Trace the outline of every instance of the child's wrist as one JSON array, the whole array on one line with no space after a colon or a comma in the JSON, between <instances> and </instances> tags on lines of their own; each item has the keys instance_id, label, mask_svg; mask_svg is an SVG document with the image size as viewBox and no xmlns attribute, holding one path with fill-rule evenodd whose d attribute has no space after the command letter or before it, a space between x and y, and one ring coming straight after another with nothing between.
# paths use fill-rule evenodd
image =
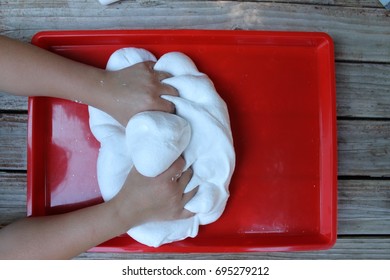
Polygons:
<instances>
[{"instance_id":1,"label":"child's wrist","mask_svg":"<svg viewBox=\"0 0 390 280\"><path fill-rule=\"evenodd\" d=\"M104 109L104 107L109 101L107 99L107 95L106 90L104 85L107 79L107 75L106 71L101 69L96 68L91 71L89 78L85 88L87 89L84 92L81 97L81 102L92 106L100 109Z\"/></svg>"},{"instance_id":2,"label":"child's wrist","mask_svg":"<svg viewBox=\"0 0 390 280\"><path fill-rule=\"evenodd\" d=\"M124 206L128 204L128 201L124 201L122 196L119 194L116 196L111 200L107 202L106 202L112 210L113 212L113 219L115 219L116 227L121 230L118 231L122 232L120 234L127 232L130 229L138 224L136 212L135 214L136 209Z\"/></svg>"}]
</instances>

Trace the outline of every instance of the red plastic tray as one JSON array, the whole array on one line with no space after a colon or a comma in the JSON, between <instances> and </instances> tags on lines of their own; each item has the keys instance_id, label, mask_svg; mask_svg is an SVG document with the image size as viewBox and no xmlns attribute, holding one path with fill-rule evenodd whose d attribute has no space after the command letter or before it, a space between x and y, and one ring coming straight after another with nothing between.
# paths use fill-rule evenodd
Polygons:
<instances>
[{"instance_id":1,"label":"red plastic tray","mask_svg":"<svg viewBox=\"0 0 390 280\"><path fill-rule=\"evenodd\" d=\"M138 243L126 235L119 236L91 250L98 251L159 252L236 252L313 250L330 248L336 240L337 212L337 173L334 54L332 38L323 33L240 31L161 30L133 31L59 31L38 33L33 39L33 44L71 59L99 67L104 68L109 56L117 49L130 46L146 48L158 57L169 51L180 51L190 56L201 71L209 75L229 109L237 159L236 169L230 187L231 195L224 213L215 223L201 227L197 237L155 248L151 248ZM99 145L91 133L88 124L88 113L85 105L52 98L37 97L29 99L28 145L28 215L49 215L69 211L102 202L96 178L96 162Z\"/></svg>"}]
</instances>

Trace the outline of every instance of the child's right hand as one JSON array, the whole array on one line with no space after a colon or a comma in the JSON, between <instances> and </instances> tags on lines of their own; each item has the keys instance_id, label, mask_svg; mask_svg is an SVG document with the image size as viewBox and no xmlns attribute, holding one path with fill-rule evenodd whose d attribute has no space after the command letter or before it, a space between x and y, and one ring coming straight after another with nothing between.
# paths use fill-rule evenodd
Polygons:
<instances>
[{"instance_id":1,"label":"child's right hand","mask_svg":"<svg viewBox=\"0 0 390 280\"><path fill-rule=\"evenodd\" d=\"M125 226L128 228L148 222L155 221L183 219L193 216L194 214L184 208L185 204L195 196L197 188L187 193L183 193L185 188L192 177L192 170L189 169L183 172L185 162L183 158L179 157L165 172L153 178L142 176L134 167L130 172L122 189L114 199L117 204L119 216L124 223L131 221L133 223Z\"/></svg>"}]
</instances>

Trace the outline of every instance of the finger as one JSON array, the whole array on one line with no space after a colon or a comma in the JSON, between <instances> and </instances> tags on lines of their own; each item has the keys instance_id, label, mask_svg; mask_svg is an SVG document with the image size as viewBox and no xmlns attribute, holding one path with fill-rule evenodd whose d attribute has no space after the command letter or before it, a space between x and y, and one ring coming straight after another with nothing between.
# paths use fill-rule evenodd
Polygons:
<instances>
[{"instance_id":1,"label":"finger","mask_svg":"<svg viewBox=\"0 0 390 280\"><path fill-rule=\"evenodd\" d=\"M183 205L186 205L196 194L198 192L199 186L197 186L197 187L190 191L191 192L184 193L182 199Z\"/></svg>"},{"instance_id":2,"label":"finger","mask_svg":"<svg viewBox=\"0 0 390 280\"><path fill-rule=\"evenodd\" d=\"M154 70L153 68L156 63L157 62L151 61L146 61L142 62L139 62L145 65L150 69L154 71Z\"/></svg>"},{"instance_id":3,"label":"finger","mask_svg":"<svg viewBox=\"0 0 390 280\"><path fill-rule=\"evenodd\" d=\"M179 94L178 90L174 87L170 85L166 84L163 82L162 81L163 91L164 93L161 95L168 95L175 96L179 96Z\"/></svg>"},{"instance_id":4,"label":"finger","mask_svg":"<svg viewBox=\"0 0 390 280\"><path fill-rule=\"evenodd\" d=\"M169 113L175 113L176 111L176 107L174 103L160 96L159 104L160 106L159 111L161 111ZM167 95L165 93L161 95Z\"/></svg>"},{"instance_id":5,"label":"finger","mask_svg":"<svg viewBox=\"0 0 390 280\"><path fill-rule=\"evenodd\" d=\"M185 219L193 217L195 214L196 213L191 212L186 209L184 209L180 217L181 219Z\"/></svg>"},{"instance_id":6,"label":"finger","mask_svg":"<svg viewBox=\"0 0 390 280\"><path fill-rule=\"evenodd\" d=\"M160 111L166 112L169 113L175 113L176 109L175 104L171 102L164 99L162 99L162 101L160 103Z\"/></svg>"},{"instance_id":7,"label":"finger","mask_svg":"<svg viewBox=\"0 0 390 280\"><path fill-rule=\"evenodd\" d=\"M196 214L192 212L184 208L184 207L196 194L198 190L198 187L194 188L194 189L187 193L183 194L183 200L182 198L183 206L183 211L181 215L181 218L186 219L184 218L189 218L195 215Z\"/></svg>"},{"instance_id":8,"label":"finger","mask_svg":"<svg viewBox=\"0 0 390 280\"><path fill-rule=\"evenodd\" d=\"M178 174L182 174L185 165L185 161L184 158L180 156L180 157L177 158L172 164L165 172L169 177L174 177Z\"/></svg>"},{"instance_id":9,"label":"finger","mask_svg":"<svg viewBox=\"0 0 390 280\"><path fill-rule=\"evenodd\" d=\"M159 81L161 81L170 77L172 77L172 75L166 72L159 71L155 71L155 73Z\"/></svg>"},{"instance_id":10,"label":"finger","mask_svg":"<svg viewBox=\"0 0 390 280\"><path fill-rule=\"evenodd\" d=\"M183 172L178 180L178 182L181 186L183 190L183 192L188 183L191 179L192 178L193 172L191 168L190 168Z\"/></svg>"}]
</instances>

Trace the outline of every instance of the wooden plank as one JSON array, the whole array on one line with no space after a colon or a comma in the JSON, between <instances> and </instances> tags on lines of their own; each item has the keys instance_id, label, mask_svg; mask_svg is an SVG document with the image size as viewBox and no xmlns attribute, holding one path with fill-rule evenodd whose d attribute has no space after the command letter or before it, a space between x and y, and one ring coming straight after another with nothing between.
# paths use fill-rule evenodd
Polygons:
<instances>
[{"instance_id":1,"label":"wooden plank","mask_svg":"<svg viewBox=\"0 0 390 280\"><path fill-rule=\"evenodd\" d=\"M208 29L240 29L310 31L318 31L327 32L335 39L336 58L340 60L380 62L390 62L390 38L389 33L390 18L386 9L380 9L349 7L344 7L329 5L298 4L263 2L207 1L125 1L118 5L103 6L86 1L63 1L53 4L42 1L16 1L14 5L9 3L0 5L0 27L1 33L16 38L29 41L35 33L42 30L115 29Z\"/></svg>"},{"instance_id":2,"label":"wooden plank","mask_svg":"<svg viewBox=\"0 0 390 280\"><path fill-rule=\"evenodd\" d=\"M0 171L0 208L6 207L11 208L15 207L16 208L24 207L25 209L26 201L27 173L12 173Z\"/></svg>"},{"instance_id":3,"label":"wooden plank","mask_svg":"<svg viewBox=\"0 0 390 280\"><path fill-rule=\"evenodd\" d=\"M370 237L340 237L333 248L329 250L323 251L293 252L252 253L238 254L231 254L227 253L221 254L150 254L114 253L83 253L74 259L159 259L180 259L203 260L217 259L226 260L232 259L235 260L254 260L259 259L263 260L296 259L378 259L390 259L390 238Z\"/></svg>"},{"instance_id":4,"label":"wooden plank","mask_svg":"<svg viewBox=\"0 0 390 280\"><path fill-rule=\"evenodd\" d=\"M383 7L378 0L295 0L291 1L287 0L258 0L254 2L271 2L278 3L299 4L304 4L321 5L332 6L351 7L372 8L381 8ZM241 2L245 2L245 0L235 0Z\"/></svg>"},{"instance_id":5,"label":"wooden plank","mask_svg":"<svg viewBox=\"0 0 390 280\"><path fill-rule=\"evenodd\" d=\"M278 3L299 4L303 5L307 4L332 6L331 5L337 6L348 7L363 7L378 8L382 7L378 0L292 0L257 0L251 2L265 2L263 3L271 2ZM22 5L26 7L43 8L51 7L64 8L68 7L71 5L65 0L50 1L44 0L37 1L35 0L14 0L5 4L12 6L18 6ZM73 5L77 6L83 3L90 5L99 5L97 0L73 0ZM154 6L158 5L160 1L145 1L137 1L140 6ZM129 0L124 0L115 4L122 5ZM250 2L243 0L233 0L233 2ZM182 0L179 2L190 2L194 0ZM210 2L216 2L219 0L203 0Z\"/></svg>"},{"instance_id":6,"label":"wooden plank","mask_svg":"<svg viewBox=\"0 0 390 280\"><path fill-rule=\"evenodd\" d=\"M303 2L306 2L311 4L324 5L333 5L347 7L364 7L379 8L383 7L378 0L307 0ZM303 1L296 0L298 1L287 1L289 2L298 3L302 3ZM279 0L275 1L273 0L273 2L281 2L284 0Z\"/></svg>"},{"instance_id":7,"label":"wooden plank","mask_svg":"<svg viewBox=\"0 0 390 280\"><path fill-rule=\"evenodd\" d=\"M0 172L0 228L26 216L26 195L27 177L25 173L12 173Z\"/></svg>"},{"instance_id":8,"label":"wooden plank","mask_svg":"<svg viewBox=\"0 0 390 280\"><path fill-rule=\"evenodd\" d=\"M381 118L390 118L390 64L372 64L350 63L336 63L337 111L337 116L342 117Z\"/></svg>"},{"instance_id":9,"label":"wooden plank","mask_svg":"<svg viewBox=\"0 0 390 280\"><path fill-rule=\"evenodd\" d=\"M324 5L329 6L331 5L347 7L366 7L377 8L382 7L378 1L379 0L296 0L292 1L286 0L272 0L272 2L277 3L298 4L304 5L309 4L314 5ZM76 7L82 5L84 6L89 5L89 6L93 5L98 6L98 0L72 0L72 3L67 3L70 2L66 0L48 1L42 0L38 1L14 0L3 4L4 5L12 6L16 7L22 5L25 7L41 8L42 9L49 7L64 8L71 6ZM145 0L143 1L132 1L139 6L144 7L146 6L152 7L160 4L161 1L149 1ZM271 2L270 0L251 0L251 2ZM120 5L131 1L125 0L114 4ZM250 2L243 0L234 0L231 2ZM191 2L194 0L182 0L179 2ZM219 0L207 0L210 2L216 2Z\"/></svg>"},{"instance_id":10,"label":"wooden plank","mask_svg":"<svg viewBox=\"0 0 390 280\"><path fill-rule=\"evenodd\" d=\"M16 110L20 110L27 111L27 108L28 98L23 96L16 96L3 93L0 92L0 110L9 110L13 111Z\"/></svg>"},{"instance_id":11,"label":"wooden plank","mask_svg":"<svg viewBox=\"0 0 390 280\"><path fill-rule=\"evenodd\" d=\"M26 170L27 148L27 115L23 114L0 114L0 170Z\"/></svg>"},{"instance_id":12,"label":"wooden plank","mask_svg":"<svg viewBox=\"0 0 390 280\"><path fill-rule=\"evenodd\" d=\"M337 122L338 130L338 167L339 175L344 176L363 176L386 177L390 177L390 121L343 120Z\"/></svg>"},{"instance_id":13,"label":"wooden plank","mask_svg":"<svg viewBox=\"0 0 390 280\"><path fill-rule=\"evenodd\" d=\"M383 7L379 2L378 0L256 0L251 2L263 2L265 3L270 2L277 3L294 4L307 5L305 4L317 5L334 6L349 7L372 8L381 8ZM250 1L242 0L234 0L232 1L241 2L248 2ZM190 0L182 0L182 2L188 1L192 1ZM144 1L144 3L147 3L152 1ZM214 1L214 2L219 0L208 0L209 1Z\"/></svg>"},{"instance_id":14,"label":"wooden plank","mask_svg":"<svg viewBox=\"0 0 390 280\"><path fill-rule=\"evenodd\" d=\"M390 78L390 64L345 63L339 61L336 65L337 106L337 115L340 117L379 118L390 118ZM27 97L12 96L0 93L0 110L27 110Z\"/></svg>"},{"instance_id":15,"label":"wooden plank","mask_svg":"<svg viewBox=\"0 0 390 280\"><path fill-rule=\"evenodd\" d=\"M338 180L338 234L355 235L385 235L390 234L390 180Z\"/></svg>"}]
</instances>

